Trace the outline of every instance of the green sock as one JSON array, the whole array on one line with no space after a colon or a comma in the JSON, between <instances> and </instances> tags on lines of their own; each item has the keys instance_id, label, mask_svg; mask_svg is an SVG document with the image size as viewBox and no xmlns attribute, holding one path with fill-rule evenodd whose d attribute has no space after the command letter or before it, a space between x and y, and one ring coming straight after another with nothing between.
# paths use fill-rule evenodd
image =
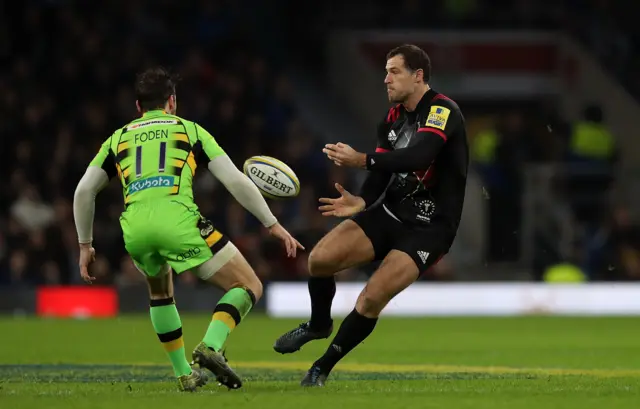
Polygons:
<instances>
[{"instance_id":1,"label":"green sock","mask_svg":"<svg viewBox=\"0 0 640 409\"><path fill-rule=\"evenodd\" d=\"M212 320L204 337L203 341L208 347L212 348L216 351L220 351L223 347L229 335L233 330L249 312L252 308L255 302L255 296L250 290L242 288L233 288L226 293L221 299L215 308Z\"/></svg>"},{"instance_id":2,"label":"green sock","mask_svg":"<svg viewBox=\"0 0 640 409\"><path fill-rule=\"evenodd\" d=\"M150 315L153 326L163 347L167 353L172 364L176 377L191 374L191 368L189 363L186 358L180 317L173 298L166 298L168 299L150 300Z\"/></svg>"}]
</instances>

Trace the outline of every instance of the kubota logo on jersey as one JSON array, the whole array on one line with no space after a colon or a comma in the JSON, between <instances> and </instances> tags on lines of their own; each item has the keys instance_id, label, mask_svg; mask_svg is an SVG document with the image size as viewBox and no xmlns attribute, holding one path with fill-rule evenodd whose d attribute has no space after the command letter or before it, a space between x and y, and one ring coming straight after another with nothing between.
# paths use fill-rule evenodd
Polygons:
<instances>
[{"instance_id":1,"label":"kubota logo on jersey","mask_svg":"<svg viewBox=\"0 0 640 409\"><path fill-rule=\"evenodd\" d=\"M132 194L137 192L151 188L164 187L174 187L174 176L155 176L144 179L132 182L128 188L128 194Z\"/></svg>"}]
</instances>

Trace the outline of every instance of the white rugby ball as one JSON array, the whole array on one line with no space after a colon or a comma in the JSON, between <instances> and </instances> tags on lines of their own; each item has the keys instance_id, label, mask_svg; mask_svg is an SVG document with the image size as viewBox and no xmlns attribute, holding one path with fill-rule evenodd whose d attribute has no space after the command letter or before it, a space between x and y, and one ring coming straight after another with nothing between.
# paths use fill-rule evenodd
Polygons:
<instances>
[{"instance_id":1,"label":"white rugby ball","mask_svg":"<svg viewBox=\"0 0 640 409\"><path fill-rule=\"evenodd\" d=\"M243 171L258 188L265 197L276 199L292 198L298 195L300 191L300 183L298 178L292 169L280 160L267 156L260 155L251 157L244 162Z\"/></svg>"}]
</instances>

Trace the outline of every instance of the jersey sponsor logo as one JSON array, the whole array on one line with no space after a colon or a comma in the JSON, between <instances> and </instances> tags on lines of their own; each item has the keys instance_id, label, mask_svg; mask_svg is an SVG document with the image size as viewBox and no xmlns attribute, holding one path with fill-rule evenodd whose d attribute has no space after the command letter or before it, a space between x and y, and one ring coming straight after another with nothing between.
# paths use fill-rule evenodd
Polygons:
<instances>
[{"instance_id":1,"label":"jersey sponsor logo","mask_svg":"<svg viewBox=\"0 0 640 409\"><path fill-rule=\"evenodd\" d=\"M128 131L145 127L155 125L174 125L178 124L178 121L174 119L171 120L167 119L156 119L152 120L149 120L140 122L127 126L126 130Z\"/></svg>"},{"instance_id":2,"label":"jersey sponsor logo","mask_svg":"<svg viewBox=\"0 0 640 409\"><path fill-rule=\"evenodd\" d=\"M130 184L128 188L128 194L136 193L150 188L165 187L173 187L175 176L155 176L144 179L135 181Z\"/></svg>"},{"instance_id":3,"label":"jersey sponsor logo","mask_svg":"<svg viewBox=\"0 0 640 409\"><path fill-rule=\"evenodd\" d=\"M196 247L195 247L185 251L187 252L180 253L176 256L176 260L179 261L184 261L196 256L201 253L201 252L200 248Z\"/></svg>"},{"instance_id":4,"label":"jersey sponsor logo","mask_svg":"<svg viewBox=\"0 0 640 409\"><path fill-rule=\"evenodd\" d=\"M418 212L416 218L421 221L431 223L431 217L435 212L436 207L434 202L430 200L421 200L418 204L417 202Z\"/></svg>"},{"instance_id":5,"label":"jersey sponsor logo","mask_svg":"<svg viewBox=\"0 0 640 409\"><path fill-rule=\"evenodd\" d=\"M215 230L213 224L207 219L201 215L198 223L198 227L200 230L201 237L205 239Z\"/></svg>"},{"instance_id":6,"label":"jersey sponsor logo","mask_svg":"<svg viewBox=\"0 0 640 409\"><path fill-rule=\"evenodd\" d=\"M200 232L201 236L205 238L209 236L212 232L213 234L214 229L213 225L208 225L200 230Z\"/></svg>"},{"instance_id":7,"label":"jersey sponsor logo","mask_svg":"<svg viewBox=\"0 0 640 409\"><path fill-rule=\"evenodd\" d=\"M134 144L142 143L154 140L163 139L169 139L169 134L168 130L148 130L150 131L142 132L134 134Z\"/></svg>"},{"instance_id":8,"label":"jersey sponsor logo","mask_svg":"<svg viewBox=\"0 0 640 409\"><path fill-rule=\"evenodd\" d=\"M274 169L273 171L273 175L268 175L256 167L250 167L250 173L274 188L288 195L290 194L293 188L284 184L277 180L277 178L280 172Z\"/></svg>"},{"instance_id":9,"label":"jersey sponsor logo","mask_svg":"<svg viewBox=\"0 0 640 409\"><path fill-rule=\"evenodd\" d=\"M431 127L436 128L444 131L451 111L447 108L440 106L432 106L431 108L425 124L426 127Z\"/></svg>"}]
</instances>

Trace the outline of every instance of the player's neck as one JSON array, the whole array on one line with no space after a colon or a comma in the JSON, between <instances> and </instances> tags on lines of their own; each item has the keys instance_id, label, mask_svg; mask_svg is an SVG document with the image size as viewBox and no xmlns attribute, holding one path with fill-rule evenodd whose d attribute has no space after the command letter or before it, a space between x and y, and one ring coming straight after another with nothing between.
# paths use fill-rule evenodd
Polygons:
<instances>
[{"instance_id":1,"label":"player's neck","mask_svg":"<svg viewBox=\"0 0 640 409\"><path fill-rule=\"evenodd\" d=\"M168 112L166 108L156 108L147 110L141 112L141 117L157 114L167 114Z\"/></svg>"},{"instance_id":2,"label":"player's neck","mask_svg":"<svg viewBox=\"0 0 640 409\"><path fill-rule=\"evenodd\" d=\"M404 107L408 112L413 112L416 108L418 104L423 97L430 89L429 85L425 84L425 85L421 87L408 97L406 101L402 103Z\"/></svg>"}]
</instances>

